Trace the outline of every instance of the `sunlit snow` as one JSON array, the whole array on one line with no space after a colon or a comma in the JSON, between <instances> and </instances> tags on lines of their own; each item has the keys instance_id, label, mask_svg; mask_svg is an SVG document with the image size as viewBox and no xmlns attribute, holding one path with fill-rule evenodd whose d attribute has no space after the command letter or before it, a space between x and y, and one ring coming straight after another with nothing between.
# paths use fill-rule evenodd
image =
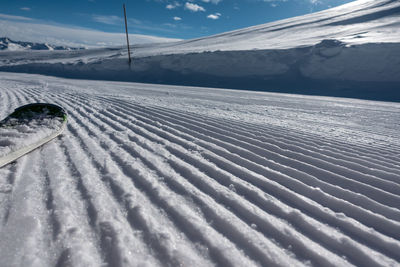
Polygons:
<instances>
[{"instance_id":1,"label":"sunlit snow","mask_svg":"<svg viewBox=\"0 0 400 267\"><path fill-rule=\"evenodd\" d=\"M164 265L287 266L313 265L318 266L395 266L399 263L400 235L400 164L400 104L371 101L240 91L113 82L70 80L33 75L0 73L1 117L6 117L7 111L23 104L34 102L49 102L63 106L69 114L67 129L59 138L0 170L0 256L3 266L53 266L57 265L98 266L103 263L111 266Z\"/></svg>"},{"instance_id":2,"label":"sunlit snow","mask_svg":"<svg viewBox=\"0 0 400 267\"><path fill-rule=\"evenodd\" d=\"M92 49L77 51L12 51L0 53L0 71L37 73L64 77L169 84L242 89L333 96L350 97L390 101L400 101L398 90L400 83L400 2L387 0L360 0L339 7L316 13L202 38L169 43L137 45L132 47L133 64L129 67L127 49L123 47Z\"/></svg>"},{"instance_id":3,"label":"sunlit snow","mask_svg":"<svg viewBox=\"0 0 400 267\"><path fill-rule=\"evenodd\" d=\"M400 104L392 101L399 101L400 63L399 0L360 0L327 11L196 40L133 47L133 64L128 66L126 49L120 47L67 51L0 51L0 70L9 72L0 72L0 119L4 118L17 107L28 103L47 102L62 106L68 114L68 122L62 136L0 169L0 266L359 266L399 266L400 259ZM248 91L248 89L263 89L283 89L294 94ZM213 85L224 88L196 87L190 85ZM155 84L180 82L186 86ZM25 72L60 76L52 77Z\"/></svg>"}]
</instances>

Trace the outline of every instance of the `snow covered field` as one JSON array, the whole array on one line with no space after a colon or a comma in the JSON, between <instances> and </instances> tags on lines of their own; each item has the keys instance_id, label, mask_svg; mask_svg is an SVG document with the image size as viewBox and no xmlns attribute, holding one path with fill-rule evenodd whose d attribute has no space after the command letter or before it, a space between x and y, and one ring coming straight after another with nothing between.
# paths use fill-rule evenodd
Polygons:
<instances>
[{"instance_id":1,"label":"snow covered field","mask_svg":"<svg viewBox=\"0 0 400 267\"><path fill-rule=\"evenodd\" d=\"M46 101L63 106L69 114L67 129L59 138L0 170L0 266L158 266L207 266L211 265L232 266L303 266L400 266L400 104L335 98L129 83L73 80L26 74L0 73L0 117L4 118L15 108L23 104Z\"/></svg>"},{"instance_id":2,"label":"snow covered field","mask_svg":"<svg viewBox=\"0 0 400 267\"><path fill-rule=\"evenodd\" d=\"M104 48L73 51L7 51L0 53L0 71L44 74L61 77L121 81L227 88L346 97L400 102L400 0L358 0L342 6L319 12L197 39L155 44L142 44L133 46L133 63L130 67L127 62L127 52L125 47ZM132 36L131 41L135 42L136 37Z\"/></svg>"}]
</instances>

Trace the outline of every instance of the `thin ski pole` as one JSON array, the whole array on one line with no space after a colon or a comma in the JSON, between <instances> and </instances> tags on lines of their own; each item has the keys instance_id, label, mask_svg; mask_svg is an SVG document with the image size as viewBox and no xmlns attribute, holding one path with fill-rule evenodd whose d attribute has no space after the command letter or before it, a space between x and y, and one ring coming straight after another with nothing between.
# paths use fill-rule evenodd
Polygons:
<instances>
[{"instance_id":1,"label":"thin ski pole","mask_svg":"<svg viewBox=\"0 0 400 267\"><path fill-rule=\"evenodd\" d=\"M131 58L130 47L129 42L128 29L127 24L126 9L125 4L123 4L124 14L125 22L126 36L127 42L128 52L129 64L131 64Z\"/></svg>"}]
</instances>

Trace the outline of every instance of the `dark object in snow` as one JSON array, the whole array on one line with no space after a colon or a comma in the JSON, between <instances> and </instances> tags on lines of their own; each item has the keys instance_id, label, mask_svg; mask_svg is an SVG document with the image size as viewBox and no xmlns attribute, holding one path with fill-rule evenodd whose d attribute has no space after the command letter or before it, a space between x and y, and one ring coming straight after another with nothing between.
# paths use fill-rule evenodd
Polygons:
<instances>
[{"instance_id":1,"label":"dark object in snow","mask_svg":"<svg viewBox=\"0 0 400 267\"><path fill-rule=\"evenodd\" d=\"M46 118L59 118L66 122L67 115L63 108L54 104L44 103L34 103L32 104L28 104L20 107L14 110L14 112L9 115L6 119L0 121L0 127L4 127L11 126L17 124L25 123L31 120L38 120Z\"/></svg>"}]
</instances>

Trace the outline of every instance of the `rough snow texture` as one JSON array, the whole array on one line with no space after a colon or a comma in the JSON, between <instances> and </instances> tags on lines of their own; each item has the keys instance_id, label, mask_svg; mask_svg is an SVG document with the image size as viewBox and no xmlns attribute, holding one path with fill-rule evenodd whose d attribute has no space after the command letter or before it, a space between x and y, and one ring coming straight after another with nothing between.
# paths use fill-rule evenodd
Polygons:
<instances>
[{"instance_id":1,"label":"rough snow texture","mask_svg":"<svg viewBox=\"0 0 400 267\"><path fill-rule=\"evenodd\" d=\"M0 73L0 118L19 105L35 102L49 102L63 106L70 115L65 133L52 142L0 170L0 257L2 266L213 266L398 266L400 262L400 104L333 98L126 83L67 80L35 75Z\"/></svg>"},{"instance_id":2,"label":"rough snow texture","mask_svg":"<svg viewBox=\"0 0 400 267\"><path fill-rule=\"evenodd\" d=\"M0 53L0 70L6 71L36 73L75 78L129 81L231 88L294 93L339 96L391 101L400 101L400 1L382 0L360 0L336 8L316 13L203 38L172 43L141 45L133 47L133 65L128 66L126 48L109 48L80 51L66 51L4 52Z\"/></svg>"},{"instance_id":3,"label":"rough snow texture","mask_svg":"<svg viewBox=\"0 0 400 267\"><path fill-rule=\"evenodd\" d=\"M43 118L39 120L30 120L23 124L19 123L15 125L11 126L6 126L0 127L0 157L4 156L10 153L18 150L22 148L35 143L47 137L60 130L63 124L62 120L59 118ZM9 122L12 123L12 118Z\"/></svg>"}]
</instances>

